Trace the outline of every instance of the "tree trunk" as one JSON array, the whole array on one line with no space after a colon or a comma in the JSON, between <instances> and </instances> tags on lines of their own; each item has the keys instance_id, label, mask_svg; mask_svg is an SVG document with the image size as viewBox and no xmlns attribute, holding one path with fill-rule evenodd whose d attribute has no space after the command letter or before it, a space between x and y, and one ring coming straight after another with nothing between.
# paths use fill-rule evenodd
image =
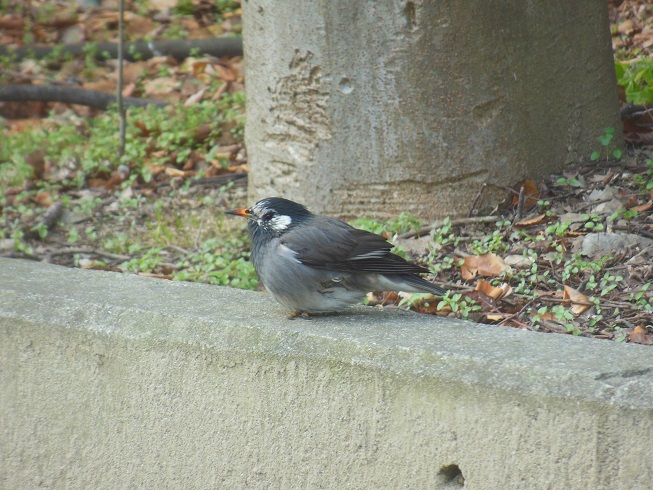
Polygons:
<instances>
[{"instance_id":1,"label":"tree trunk","mask_svg":"<svg viewBox=\"0 0 653 490\"><path fill-rule=\"evenodd\" d=\"M584 159L601 146L596 139L607 126L616 128L616 144L622 142L606 0L567 0L508 2L504 0L434 1L387 1L315 0L300 2L249 0L243 3L247 93L246 140L250 165L250 199L279 195L304 203L314 211L343 217L362 216L389 217L405 210L427 219L467 213L484 182L488 184L481 203L492 206L505 197L505 187L525 178L536 179L563 168L565 164Z\"/></svg>"}]
</instances>

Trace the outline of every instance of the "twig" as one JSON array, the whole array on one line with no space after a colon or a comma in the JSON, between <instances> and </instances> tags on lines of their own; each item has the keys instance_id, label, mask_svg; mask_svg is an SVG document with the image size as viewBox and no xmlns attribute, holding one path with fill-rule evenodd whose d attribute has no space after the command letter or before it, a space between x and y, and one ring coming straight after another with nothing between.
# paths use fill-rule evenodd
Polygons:
<instances>
[{"instance_id":1,"label":"twig","mask_svg":"<svg viewBox=\"0 0 653 490\"><path fill-rule=\"evenodd\" d=\"M186 183L190 186L215 186L217 185L222 186L232 182L242 181L247 179L247 173L230 173L227 174L210 177L191 179L189 179L183 182ZM169 187L175 185L170 182L163 182L155 185L159 188ZM148 184L142 187L150 187Z\"/></svg>"},{"instance_id":2,"label":"twig","mask_svg":"<svg viewBox=\"0 0 653 490\"><path fill-rule=\"evenodd\" d=\"M486 223L493 222L499 219L499 216L481 216L479 217L470 217L453 219L448 223L452 226L460 226L470 224ZM420 230L407 232L397 236L396 239L402 239L411 238L415 236L421 236L427 234L433 229L441 227L445 224L444 220L438 220L431 224L420 228Z\"/></svg>"},{"instance_id":3,"label":"twig","mask_svg":"<svg viewBox=\"0 0 653 490\"><path fill-rule=\"evenodd\" d=\"M629 232L633 233L649 238L653 239L653 233L645 231L646 230L635 229L632 227L620 225L616 225L612 228L615 230L629 231Z\"/></svg>"},{"instance_id":4,"label":"twig","mask_svg":"<svg viewBox=\"0 0 653 490\"><path fill-rule=\"evenodd\" d=\"M60 255L81 254L88 254L101 256L117 260L129 260L133 258L132 256L107 252L90 248L68 248L48 252L50 256Z\"/></svg>"},{"instance_id":5,"label":"twig","mask_svg":"<svg viewBox=\"0 0 653 490\"><path fill-rule=\"evenodd\" d=\"M540 296L535 299L547 302L562 303L568 303L576 305L589 306L595 306L595 303L591 302L587 302L574 300L570 299L558 298L544 296Z\"/></svg>"},{"instance_id":6,"label":"twig","mask_svg":"<svg viewBox=\"0 0 653 490\"><path fill-rule=\"evenodd\" d=\"M621 108L620 112L622 117L627 116L631 118L645 116L653 116L653 108L643 105L639 105L627 104Z\"/></svg>"},{"instance_id":7,"label":"twig","mask_svg":"<svg viewBox=\"0 0 653 490\"><path fill-rule=\"evenodd\" d=\"M523 184L520 188L519 192L517 208L516 213L517 211L517 218L520 219L523 217L523 210L525 199L525 187Z\"/></svg>"},{"instance_id":8,"label":"twig","mask_svg":"<svg viewBox=\"0 0 653 490\"><path fill-rule=\"evenodd\" d=\"M199 249L200 241L203 230L204 222L204 220L202 220L199 225L194 244L195 251Z\"/></svg>"},{"instance_id":9,"label":"twig","mask_svg":"<svg viewBox=\"0 0 653 490\"><path fill-rule=\"evenodd\" d=\"M512 320L516 318L521 318L521 317L528 307L538 299L540 298L536 297L535 297L526 302L519 311L502 320L502 321L497 324L501 325L508 321Z\"/></svg>"},{"instance_id":10,"label":"twig","mask_svg":"<svg viewBox=\"0 0 653 490\"><path fill-rule=\"evenodd\" d=\"M483 183L476 196L469 211L467 215L468 218L471 217L479 201L487 186L487 183Z\"/></svg>"},{"instance_id":11,"label":"twig","mask_svg":"<svg viewBox=\"0 0 653 490\"><path fill-rule=\"evenodd\" d=\"M574 211L579 211L588 208L588 207L597 206L604 203L610 202L614 199L612 198L608 199L603 199L595 201L588 202L577 206Z\"/></svg>"},{"instance_id":12,"label":"twig","mask_svg":"<svg viewBox=\"0 0 653 490\"><path fill-rule=\"evenodd\" d=\"M628 260L631 261L641 256L642 255L649 253L653 251L653 245L651 245L644 248L639 252Z\"/></svg>"},{"instance_id":13,"label":"twig","mask_svg":"<svg viewBox=\"0 0 653 490\"><path fill-rule=\"evenodd\" d=\"M190 251L182 247L172 244L171 244L167 246L167 248L175 250L183 254L189 255Z\"/></svg>"}]
</instances>

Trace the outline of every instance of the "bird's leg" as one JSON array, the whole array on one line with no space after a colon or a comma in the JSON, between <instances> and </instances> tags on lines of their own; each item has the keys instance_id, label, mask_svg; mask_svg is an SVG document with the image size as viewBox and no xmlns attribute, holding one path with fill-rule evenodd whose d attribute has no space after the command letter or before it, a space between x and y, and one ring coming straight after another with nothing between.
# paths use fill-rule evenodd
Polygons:
<instances>
[{"instance_id":1,"label":"bird's leg","mask_svg":"<svg viewBox=\"0 0 653 490\"><path fill-rule=\"evenodd\" d=\"M309 314L309 313L299 310L297 310L293 312L288 316L288 319L293 320L299 317L300 317L307 320L311 320L312 318Z\"/></svg>"}]
</instances>

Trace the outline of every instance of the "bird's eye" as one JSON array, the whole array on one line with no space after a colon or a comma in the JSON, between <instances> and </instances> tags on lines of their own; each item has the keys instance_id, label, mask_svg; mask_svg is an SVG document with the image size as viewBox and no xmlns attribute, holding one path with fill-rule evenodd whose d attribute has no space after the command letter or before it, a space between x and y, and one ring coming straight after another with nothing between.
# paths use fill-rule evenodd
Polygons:
<instances>
[{"instance_id":1,"label":"bird's eye","mask_svg":"<svg viewBox=\"0 0 653 490\"><path fill-rule=\"evenodd\" d=\"M264 214L262 218L266 221L270 221L274 216L274 212L273 212L270 211L265 214Z\"/></svg>"}]
</instances>

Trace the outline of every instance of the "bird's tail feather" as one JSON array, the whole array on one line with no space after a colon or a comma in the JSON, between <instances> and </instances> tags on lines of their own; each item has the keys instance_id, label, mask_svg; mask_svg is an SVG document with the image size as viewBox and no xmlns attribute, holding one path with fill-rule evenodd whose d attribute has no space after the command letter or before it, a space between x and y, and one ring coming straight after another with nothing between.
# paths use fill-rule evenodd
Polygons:
<instances>
[{"instance_id":1,"label":"bird's tail feather","mask_svg":"<svg viewBox=\"0 0 653 490\"><path fill-rule=\"evenodd\" d=\"M405 275L401 277L403 281L410 285L414 286L418 292L422 292L431 293L435 295L442 296L446 295L446 290L437 285L430 282L426 280L421 277L414 275Z\"/></svg>"},{"instance_id":2,"label":"bird's tail feather","mask_svg":"<svg viewBox=\"0 0 653 490\"><path fill-rule=\"evenodd\" d=\"M446 295L446 290L424 279L417 275L411 274L385 274L379 275L367 276L371 280L370 285L372 290L416 292L429 293L440 296Z\"/></svg>"}]
</instances>

